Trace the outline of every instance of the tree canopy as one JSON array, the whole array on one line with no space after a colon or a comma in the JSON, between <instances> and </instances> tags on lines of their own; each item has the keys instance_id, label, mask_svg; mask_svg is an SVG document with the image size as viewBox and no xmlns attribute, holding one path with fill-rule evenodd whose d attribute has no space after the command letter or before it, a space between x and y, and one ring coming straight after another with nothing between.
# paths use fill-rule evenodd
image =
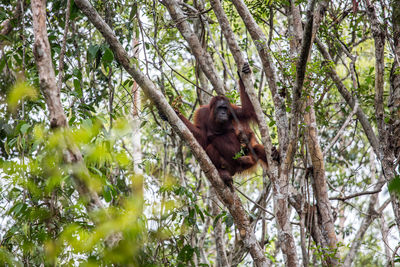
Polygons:
<instances>
[{"instance_id":1,"label":"tree canopy","mask_svg":"<svg viewBox=\"0 0 400 267\"><path fill-rule=\"evenodd\" d=\"M263 0L214 0L106 1L70 0L8 0L0 2L0 217L0 265L11 266L361 266L395 266L400 260L400 0L307 1ZM206 153L178 116L177 111L192 120L195 110L216 95L226 95L233 104L240 104L238 75L246 61L251 65L252 73L241 73L242 80L259 121L251 126L267 154L268 167L235 175L233 189L225 185ZM278 148L280 161L274 158L274 147Z\"/></svg>"}]
</instances>

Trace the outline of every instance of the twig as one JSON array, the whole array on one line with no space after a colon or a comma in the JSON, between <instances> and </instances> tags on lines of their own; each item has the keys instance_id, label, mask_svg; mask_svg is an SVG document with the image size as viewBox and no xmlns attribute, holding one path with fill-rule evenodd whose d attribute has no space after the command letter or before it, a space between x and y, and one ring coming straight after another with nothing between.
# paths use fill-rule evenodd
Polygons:
<instances>
[{"instance_id":1,"label":"twig","mask_svg":"<svg viewBox=\"0 0 400 267\"><path fill-rule=\"evenodd\" d=\"M212 33L210 29L209 24L206 20L205 23L205 25L211 41L213 44L214 48L220 59L224 67L229 75L234 82L235 80L235 79L232 73L228 67L228 66L225 60L222 56L217 47L218 47L214 40L212 36Z\"/></svg>"},{"instance_id":2,"label":"twig","mask_svg":"<svg viewBox=\"0 0 400 267\"><path fill-rule=\"evenodd\" d=\"M65 17L65 23L63 39L62 45L59 58L59 69L57 85L58 90L60 91L62 86L62 82L64 74L64 58L66 50L66 44L69 27L70 9L70 0L68 0L67 3L67 7Z\"/></svg>"},{"instance_id":3,"label":"twig","mask_svg":"<svg viewBox=\"0 0 400 267\"><path fill-rule=\"evenodd\" d=\"M274 217L276 216L271 212L266 209L254 201L240 190L239 188L235 186L235 189L247 199L255 205L260 209Z\"/></svg>"},{"instance_id":4,"label":"twig","mask_svg":"<svg viewBox=\"0 0 400 267\"><path fill-rule=\"evenodd\" d=\"M323 154L326 155L326 154L332 147L342 135L343 135L344 131L350 122L352 117L353 117L357 110L358 106L358 102L356 99L355 105L352 111L336 135L332 140L328 146L324 149Z\"/></svg>"},{"instance_id":5,"label":"twig","mask_svg":"<svg viewBox=\"0 0 400 267\"><path fill-rule=\"evenodd\" d=\"M381 192L381 189L377 189L379 190L367 191L366 191L349 195L350 196L338 197L332 197L328 199L332 200L338 200L343 201L360 196L364 195L375 194Z\"/></svg>"}]
</instances>

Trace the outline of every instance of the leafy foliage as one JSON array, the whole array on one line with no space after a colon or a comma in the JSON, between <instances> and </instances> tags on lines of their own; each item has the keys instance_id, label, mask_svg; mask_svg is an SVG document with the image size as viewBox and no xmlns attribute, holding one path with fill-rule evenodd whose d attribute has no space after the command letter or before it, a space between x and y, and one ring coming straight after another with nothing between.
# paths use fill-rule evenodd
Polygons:
<instances>
[{"instance_id":1,"label":"leafy foliage","mask_svg":"<svg viewBox=\"0 0 400 267\"><path fill-rule=\"evenodd\" d=\"M233 258L243 245L231 215L225 210L213 211L209 187L190 151L166 122L160 120L153 103L143 94L135 94L135 82L116 61L116 57L101 35L88 21L75 4L71 4L69 22L65 18L67 0L47 1L47 28L54 68L58 77L60 70L59 62L65 25L68 29L61 92L61 99L68 122L68 128L55 130L49 128L48 111L39 84L39 79L33 55L32 13L26 0L20 18L11 20L12 32L0 36L0 200L2 222L0 226L0 265L9 266L42 265L127 266L214 266L217 262L214 234L218 222L223 222L225 249ZM348 1L332 1L317 36L328 48L334 62L326 62L315 47L307 67L307 77L302 98L313 98L321 147L327 148L351 112L327 73L332 66L375 126L374 97L375 72L373 43L365 13L349 11ZM193 115L201 91L194 89L201 85L198 65L165 8L159 1L92 1L96 9L115 32L134 64L152 80L171 103L177 102L177 108L188 117ZM353 116L341 137L324 155L330 196L342 196L369 190L379 177L371 170L370 147L360 123ZM267 44L277 71L279 96L284 98L286 111L291 112L292 92L296 75L296 56L292 54L288 17L290 1L257 0L246 2L258 24L270 38ZM196 25L205 48L212 56L218 73L229 90L226 94L232 102L239 103L239 95L228 73L236 73L237 69L208 2L202 9L203 20L198 20L197 1L184 1L183 7L189 23ZM252 67L261 105L267 117L273 143L279 145L277 135L277 120L271 94L256 48L234 7L229 1L221 1L239 43ZM368 197L361 196L347 201L332 201L331 205L338 215L337 234L346 243L337 249L345 255L360 223L351 223L352 219L364 216ZM274 218L255 209L250 201L242 196L260 241L263 232L265 254L277 266L283 264ZM380 237L380 225L372 225L355 260L355 266L383 266L384 245ZM301 136L291 183L312 205L312 180L304 176L309 161L304 138L305 124L301 122ZM267 179L260 169L255 175L236 179L237 185L252 200L263 194L265 209L273 211ZM307 236L314 266L320 266L328 256L337 251L323 250ZM78 191L80 183L99 196L104 209L90 209L90 202ZM13 16L20 1L12 0L0 3L0 23ZM397 176L388 186L389 192L400 193L399 166ZM300 248L299 217L292 215L293 230ZM79 150L84 158L79 163L68 158L69 150ZM389 68L394 59L388 43L384 60ZM389 225L393 224L393 213L385 209L383 216ZM347 58L344 50L358 56L354 62ZM294 1L304 10L308 1ZM217 52L221 54L229 69L224 67ZM248 260L242 251L241 260L243 265ZM385 188L379 196L388 198ZM391 233L390 244L394 248L394 239ZM385 101L389 89L386 82Z\"/></svg>"}]
</instances>

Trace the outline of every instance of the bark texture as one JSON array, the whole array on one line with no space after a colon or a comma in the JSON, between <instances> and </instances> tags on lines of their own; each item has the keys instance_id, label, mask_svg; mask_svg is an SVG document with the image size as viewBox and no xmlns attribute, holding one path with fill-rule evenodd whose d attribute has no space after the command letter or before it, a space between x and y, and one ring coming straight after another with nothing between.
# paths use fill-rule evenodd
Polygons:
<instances>
[{"instance_id":1,"label":"bark texture","mask_svg":"<svg viewBox=\"0 0 400 267\"><path fill-rule=\"evenodd\" d=\"M345 258L343 265L346 266L350 266L354 260L357 253L362 244L364 235L371 224L374 220L382 216L378 210L376 210L376 206L379 205L378 193L374 193L376 194L371 195L369 199L368 209L363 218L361 224L351 245L350 244L350 249ZM372 151L370 157L371 173L374 177L376 173L374 154ZM384 186L385 182L382 176L374 187L374 191L380 192L381 188ZM374 182L377 180L373 177L371 180Z\"/></svg>"},{"instance_id":2,"label":"bark texture","mask_svg":"<svg viewBox=\"0 0 400 267\"><path fill-rule=\"evenodd\" d=\"M370 143L373 148L375 153L378 155L380 154L379 143L377 136L376 136L367 116L360 106L356 105L357 100L349 91L345 86L336 72L332 67L328 67L328 72L332 80L335 84L339 92L345 100L348 105L353 109L356 109L356 115L361 124L366 135ZM333 62L333 61L328 51L321 41L317 38L315 39L318 48L324 58L328 62Z\"/></svg>"},{"instance_id":3,"label":"bark texture","mask_svg":"<svg viewBox=\"0 0 400 267\"><path fill-rule=\"evenodd\" d=\"M49 113L50 125L53 128L63 127L67 126L67 122L61 102L60 97L60 92L56 85L55 73L53 67L51 56L50 45L48 39L46 24L45 1L37 0L31 2L33 22L33 26L35 39L33 51L38 70L39 76L40 87L45 97Z\"/></svg>"},{"instance_id":4,"label":"bark texture","mask_svg":"<svg viewBox=\"0 0 400 267\"><path fill-rule=\"evenodd\" d=\"M198 79L198 83L200 84L201 89L197 89L198 91L199 101L201 105L204 105L209 103L211 99L212 95L209 91L209 86L208 81L201 67L200 66L199 62L197 62L196 67L196 78ZM199 14L197 18L194 20L193 24L195 33L198 39L202 46L203 50L206 49L205 42L203 41L205 38L205 33L204 24L200 14ZM197 7L200 12L204 9L204 3L202 0L198 0L200 1L197 1Z\"/></svg>"},{"instance_id":5,"label":"bark texture","mask_svg":"<svg viewBox=\"0 0 400 267\"><path fill-rule=\"evenodd\" d=\"M384 128L383 122L384 108L383 94L384 90L384 55L385 37L385 33L377 18L374 6L367 1L367 14L369 18L371 25L372 34L374 39L375 51L375 112L377 123L378 132L382 135Z\"/></svg>"},{"instance_id":6,"label":"bark texture","mask_svg":"<svg viewBox=\"0 0 400 267\"><path fill-rule=\"evenodd\" d=\"M337 250L337 239L334 226L334 221L329 200L327 184L325 175L324 158L318 138L313 96L309 96L304 93L303 86L305 80L307 80L306 73L307 63L310 57L310 50L321 21L323 19L327 3L326 1L320 1L315 8L316 1L309 1L307 13L307 18L304 31L299 25L299 7L292 2L291 9L294 24L293 29L293 42L292 46L293 54L299 53L299 58L296 65L296 78L293 90L293 104L292 109L294 113L294 118L291 123L291 141L289 145L289 150L291 154L288 153L287 157L293 157L297 146L298 130L298 126L301 115L304 113L304 121L306 125L306 129L305 134L308 151L313 169L313 187L318 209L318 217L315 217L313 226L314 232L313 236L315 241L321 245L324 250L329 250L326 254L332 256L327 256L324 260L329 265L337 265L339 256ZM308 112L304 112L304 106L308 106ZM300 209L302 214L304 213L303 209ZM310 205L306 204L307 208ZM298 39L300 35L302 38Z\"/></svg>"},{"instance_id":7,"label":"bark texture","mask_svg":"<svg viewBox=\"0 0 400 267\"><path fill-rule=\"evenodd\" d=\"M13 12L13 16L10 18L4 20L0 25L0 35L7 35L12 31L13 27L12 21L20 19L22 12L22 7L21 5L23 4L22 0L19 0L16 5L16 7L14 11ZM1 41L0 43L1 45Z\"/></svg>"},{"instance_id":8,"label":"bark texture","mask_svg":"<svg viewBox=\"0 0 400 267\"><path fill-rule=\"evenodd\" d=\"M49 112L50 124L52 128L64 128L68 127L66 117L60 99L60 92L56 85L56 80L51 58L50 46L47 33L46 24L46 1L38 0L33 0L31 3L35 41L33 51L39 74L40 87L44 95ZM81 154L78 148L72 144L68 144L70 145L65 155L65 159L67 163L75 164L75 170L82 170L80 171L75 171L73 174L76 186L81 198L85 200L88 211L100 208L104 208L96 192L94 192L87 187L84 182L80 179L82 175L88 177L88 173Z\"/></svg>"},{"instance_id":9,"label":"bark texture","mask_svg":"<svg viewBox=\"0 0 400 267\"><path fill-rule=\"evenodd\" d=\"M285 158L288 141L288 123L286 113L286 109L283 98L277 93L276 76L275 68L270 57L267 45L267 38L257 24L245 4L242 0L232 0L235 7L243 21L255 44L263 65L263 68L266 74L268 83L273 97L276 110L276 114L279 140L281 152L281 158ZM288 208L289 170L288 166L292 164L285 161L284 171L280 172L273 164L269 164L269 175L272 180L273 184L274 207L276 219L278 224L278 233L285 260L287 266L298 266L299 263L295 244L289 220L290 212ZM262 134L264 130L263 138L263 143L267 150L267 156L269 156L268 146L270 141L268 140L269 134L265 136L268 132L266 126L263 130L262 124L260 124L260 130ZM263 110L256 110L257 115L261 116ZM217 6L214 0L213 7ZM273 163L269 159L268 163ZM227 24L223 22L222 26ZM233 51L238 50L234 48Z\"/></svg>"},{"instance_id":10,"label":"bark texture","mask_svg":"<svg viewBox=\"0 0 400 267\"><path fill-rule=\"evenodd\" d=\"M390 73L390 89L388 103L389 111L390 113L388 123L386 127L386 145L383 152L383 156L384 158L382 162L385 178L389 181L393 181L394 178L400 179L400 174L395 171L396 166L395 161L398 164L400 156L400 0L394 0L392 3L393 45L394 54L395 58ZM395 214L395 218L399 232L400 232L400 198L393 193L391 193L392 204L393 210Z\"/></svg>"},{"instance_id":11,"label":"bark texture","mask_svg":"<svg viewBox=\"0 0 400 267\"><path fill-rule=\"evenodd\" d=\"M189 24L186 20L186 18L183 12L175 0L164 0L163 3L167 8L178 29L182 35L188 43L192 51L203 71L210 81L214 88L214 89L218 94L223 95L226 91L223 84L222 80L218 77L218 73L214 67L213 60L209 54L204 50L199 40L196 35L191 29Z\"/></svg>"},{"instance_id":12,"label":"bark texture","mask_svg":"<svg viewBox=\"0 0 400 267\"><path fill-rule=\"evenodd\" d=\"M214 188L219 198L230 212L239 231L244 244L248 248L256 266L267 266L267 260L257 240L255 235L250 227L249 219L239 197L227 187L218 175L217 171L205 152L196 140L192 134L178 117L163 95L147 77L130 63L128 55L109 26L104 21L90 3L86 0L76 0L75 2L79 9L87 16L90 21L102 34L110 46L116 59L138 84L145 93L153 102L165 115L173 128L188 144L199 163L206 176Z\"/></svg>"},{"instance_id":13,"label":"bark texture","mask_svg":"<svg viewBox=\"0 0 400 267\"><path fill-rule=\"evenodd\" d=\"M288 121L285 102L283 97L278 92L276 72L276 69L269 53L268 42L265 35L254 19L243 0L231 0L243 21L256 47L264 69L269 87L272 95L275 107L275 114L278 131L278 135L282 157L284 157L286 152L286 147L288 143L288 128Z\"/></svg>"},{"instance_id":14,"label":"bark texture","mask_svg":"<svg viewBox=\"0 0 400 267\"><path fill-rule=\"evenodd\" d=\"M321 220L319 226L329 250L326 254L332 256L327 258L328 264L334 266L338 264L339 255L337 251L337 239L334 224L334 219L332 215L331 204L328 195L328 190L325 173L324 157L319 143L316 125L317 125L315 114L313 97L309 97L307 105L310 107L309 112L305 112L304 120L307 126L306 131L306 140L312 162L314 183L313 187Z\"/></svg>"},{"instance_id":15,"label":"bark texture","mask_svg":"<svg viewBox=\"0 0 400 267\"><path fill-rule=\"evenodd\" d=\"M224 229L222 223L220 218L214 225L214 233L215 243L217 254L217 262L219 267L228 266L230 265L227 257L225 243L223 236L224 238ZM221 211L218 205L219 201L217 197L214 189L211 189L210 192L211 202L212 214L215 218Z\"/></svg>"}]
</instances>

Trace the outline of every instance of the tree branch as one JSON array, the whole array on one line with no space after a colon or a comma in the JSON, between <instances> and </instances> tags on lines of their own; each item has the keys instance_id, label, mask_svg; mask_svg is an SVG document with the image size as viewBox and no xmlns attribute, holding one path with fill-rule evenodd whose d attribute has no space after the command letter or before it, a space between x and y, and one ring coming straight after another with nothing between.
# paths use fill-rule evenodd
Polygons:
<instances>
[{"instance_id":1,"label":"tree branch","mask_svg":"<svg viewBox=\"0 0 400 267\"><path fill-rule=\"evenodd\" d=\"M21 2L24 0L19 0L16 4L15 11L14 9L12 17L3 21L0 25L0 35L4 35L5 36L9 34L12 30L13 29L12 20L19 19L21 16L22 12L22 8L21 3L22 5L25 3Z\"/></svg>"},{"instance_id":2,"label":"tree branch","mask_svg":"<svg viewBox=\"0 0 400 267\"><path fill-rule=\"evenodd\" d=\"M70 8L70 1L72 0L67 0L67 5L65 17L65 24L64 31L63 40L60 53L59 60L59 67L58 80L57 85L58 91L60 91L62 86L62 82L64 74L64 58L66 50L66 44L69 26Z\"/></svg>"},{"instance_id":3,"label":"tree branch","mask_svg":"<svg viewBox=\"0 0 400 267\"><path fill-rule=\"evenodd\" d=\"M163 95L149 79L140 71L134 67L129 60L128 54L119 42L116 36L109 26L104 21L90 3L86 0L75 0L76 6L86 15L90 21L102 34L108 43L115 56L116 59L138 84L145 93L153 102L158 109L164 113L174 130L179 134L181 138L187 142L193 154L198 161L207 178L215 189L218 197L227 208L231 214L238 229L245 246L249 249L254 261L257 266L267 266L267 260L259 244L253 231L249 226L249 219L239 197L227 187L219 176L215 167L212 163L203 149L198 143L192 134L176 114Z\"/></svg>"},{"instance_id":4,"label":"tree branch","mask_svg":"<svg viewBox=\"0 0 400 267\"><path fill-rule=\"evenodd\" d=\"M222 80L218 77L218 73L215 68L211 56L203 48L195 33L191 29L189 24L186 20L186 18L178 4L175 0L165 0L161 2L167 7L167 8L171 16L174 21L176 26L184 38L188 43L191 49L193 54L200 65L203 71L213 86L215 91L220 95L224 95L225 89Z\"/></svg>"},{"instance_id":5,"label":"tree branch","mask_svg":"<svg viewBox=\"0 0 400 267\"><path fill-rule=\"evenodd\" d=\"M262 142L265 148L267 157L268 165L271 168L277 168L273 166L273 162L271 156L272 144L268 128L266 124L266 118L264 114L255 92L252 78L252 74L241 73L242 80L245 86L246 93L247 93L254 108L259 122L260 132L262 138ZM231 28L227 17L223 9L219 0L211 0L210 2L220 25L225 38L239 70L242 70L243 65L246 61L236 40L235 34ZM271 177L273 171L267 170L269 176Z\"/></svg>"},{"instance_id":6,"label":"tree branch","mask_svg":"<svg viewBox=\"0 0 400 267\"><path fill-rule=\"evenodd\" d=\"M346 200L361 196L366 195L375 194L381 192L381 188L376 190L370 191L366 191L352 194L347 196L339 197L340 196L334 197L330 197L329 200L335 200L346 201Z\"/></svg>"},{"instance_id":7,"label":"tree branch","mask_svg":"<svg viewBox=\"0 0 400 267\"><path fill-rule=\"evenodd\" d=\"M286 110L286 106L284 98L278 93L276 70L270 55L269 51L267 38L252 16L243 0L231 0L238 12L251 36L252 39L257 49L258 54L261 60L275 106L275 115L278 132L278 136L281 156L284 157L286 153L286 149L288 142L289 125ZM222 30L225 31L224 26L230 25L220 21ZM213 3L213 7L217 16L218 9ZM232 50L232 54L238 54L237 49ZM231 37L235 35L227 34ZM229 45L230 41L226 37ZM211 2L215 3L216 1Z\"/></svg>"},{"instance_id":8,"label":"tree branch","mask_svg":"<svg viewBox=\"0 0 400 267\"><path fill-rule=\"evenodd\" d=\"M374 38L375 50L375 111L379 135L382 136L384 129L384 110L383 103L384 81L384 56L385 38L385 34L379 21L376 15L374 6L367 0L365 0L367 8L367 14L370 20L372 34Z\"/></svg>"},{"instance_id":9,"label":"tree branch","mask_svg":"<svg viewBox=\"0 0 400 267\"><path fill-rule=\"evenodd\" d=\"M292 110L293 118L291 122L290 133L290 142L289 142L287 158L284 160L288 163L293 162L293 158L296 150L297 141L298 137L298 128L299 120L303 112L304 101L301 97L307 64L309 57L312 44L313 36L314 11L315 5L315 0L311 0L309 3L309 7L307 11L307 20L304 32L303 31L302 44L300 54L296 66L296 78L295 83L293 87L293 99Z\"/></svg>"},{"instance_id":10,"label":"tree branch","mask_svg":"<svg viewBox=\"0 0 400 267\"><path fill-rule=\"evenodd\" d=\"M378 200L378 194L385 183L382 176L375 186L373 191L378 191L372 195L369 200L368 211L366 217L363 218L360 227L355 236L351 245L350 244L350 249L344 260L344 266L351 266L351 262L353 262L356 254L361 245L364 236L371 223L378 218L381 212L375 211L375 206ZM382 207L386 207L387 204L381 207L382 211L383 211ZM374 164L372 159L371 162ZM373 165L373 170L375 168ZM375 171L372 172L375 174ZM391 201L389 200L388 204Z\"/></svg>"},{"instance_id":11,"label":"tree branch","mask_svg":"<svg viewBox=\"0 0 400 267\"><path fill-rule=\"evenodd\" d=\"M50 46L47 33L46 24L46 14L45 1L39 0L32 0L31 2L33 22L33 27L35 39L33 51L39 75L40 87L44 95L49 112L50 122L51 128L67 128L68 126L66 117L60 99L60 92L56 85L56 80L51 57ZM76 187L79 193L81 198L88 201L86 206L89 212L94 209L103 208L103 206L96 192L87 187L81 179L84 176L89 177L89 175L85 165L81 154L79 150L75 145L71 144L66 139L66 142L69 146L66 152L66 162L74 164L76 167L73 176L76 183Z\"/></svg>"},{"instance_id":12,"label":"tree branch","mask_svg":"<svg viewBox=\"0 0 400 267\"><path fill-rule=\"evenodd\" d=\"M340 129L337 133L336 135L325 149L324 148L323 154L326 155L326 154L332 147L336 142L343 134L346 128L350 122L352 117L353 117L356 112L356 111L358 108L358 102L356 102L355 106L351 113L349 115Z\"/></svg>"},{"instance_id":13,"label":"tree branch","mask_svg":"<svg viewBox=\"0 0 400 267\"><path fill-rule=\"evenodd\" d=\"M356 105L356 98L351 95L351 94L344 85L336 72L330 65L333 61L327 50L321 41L317 37L315 40L318 48L322 55L323 55L324 59L328 61L327 66L329 74L334 83L335 83L338 90L349 106L356 111L357 118L360 122L369 141L376 155L380 158L381 153L380 152L380 148L378 140L368 119L361 107L359 106L355 109Z\"/></svg>"}]
</instances>

